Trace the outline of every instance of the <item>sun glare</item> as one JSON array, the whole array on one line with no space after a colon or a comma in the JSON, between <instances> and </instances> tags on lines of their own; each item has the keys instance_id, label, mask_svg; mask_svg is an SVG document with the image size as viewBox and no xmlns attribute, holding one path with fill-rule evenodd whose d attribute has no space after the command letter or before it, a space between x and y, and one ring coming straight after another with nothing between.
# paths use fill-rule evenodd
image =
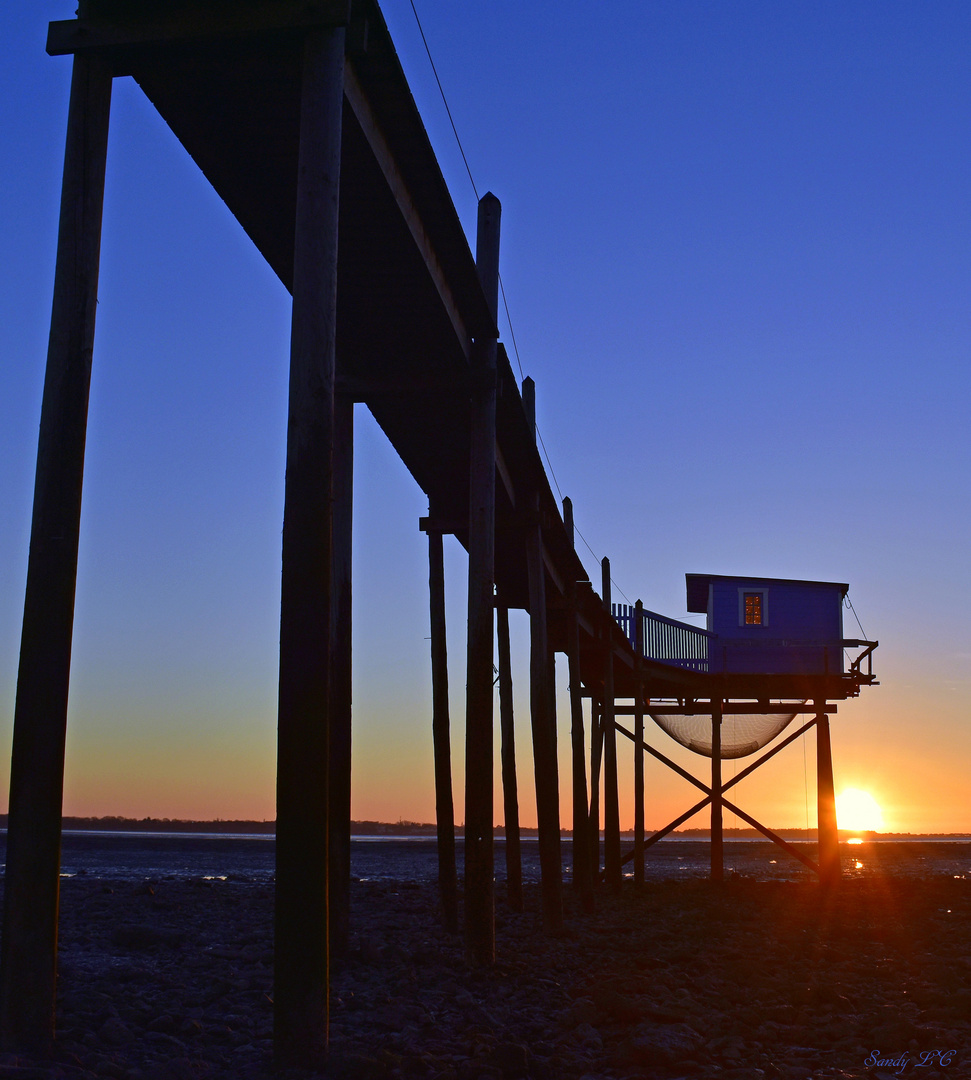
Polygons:
<instances>
[{"instance_id":1,"label":"sun glare","mask_svg":"<svg viewBox=\"0 0 971 1080\"><path fill-rule=\"evenodd\" d=\"M854 788L846 788L836 799L837 820L840 828L857 831L870 831L879 832L884 830L884 820L879 804L870 793Z\"/></svg>"}]
</instances>

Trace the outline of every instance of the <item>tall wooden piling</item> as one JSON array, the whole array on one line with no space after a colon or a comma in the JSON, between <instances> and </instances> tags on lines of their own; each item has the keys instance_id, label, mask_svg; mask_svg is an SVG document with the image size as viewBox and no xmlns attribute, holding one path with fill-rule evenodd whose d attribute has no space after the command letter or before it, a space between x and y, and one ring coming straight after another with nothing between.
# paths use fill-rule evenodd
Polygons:
<instances>
[{"instance_id":1,"label":"tall wooden piling","mask_svg":"<svg viewBox=\"0 0 971 1080\"><path fill-rule=\"evenodd\" d=\"M721 747L722 703L719 699L718 703L712 702L711 723L712 727L711 775L710 834L711 880L718 882L723 881L723 815L722 792Z\"/></svg>"},{"instance_id":2,"label":"tall wooden piling","mask_svg":"<svg viewBox=\"0 0 971 1080\"><path fill-rule=\"evenodd\" d=\"M550 714L550 677L545 570L538 493L534 493L531 504L531 516L526 532L526 553L530 622L530 705L539 848L541 868L543 923L547 930L558 930L563 924L562 897L562 870L560 836L558 777L554 722ZM535 384L531 378L523 380L522 397L528 421L535 441Z\"/></svg>"},{"instance_id":3,"label":"tall wooden piling","mask_svg":"<svg viewBox=\"0 0 971 1080\"><path fill-rule=\"evenodd\" d=\"M579 647L579 624L577 606L577 582L571 582L569 600L571 610L568 634L568 660L571 719L573 836L572 840L573 883L579 894L582 909L589 914L594 910L594 896L590 830L587 799L586 762ZM570 542L574 543L574 525L572 501L568 498L563 498L564 523Z\"/></svg>"},{"instance_id":4,"label":"tall wooden piling","mask_svg":"<svg viewBox=\"0 0 971 1080\"><path fill-rule=\"evenodd\" d=\"M604 874L606 884L614 890L620 889L622 882L622 868L620 850L619 800L614 688L613 645L608 631L605 642L604 675L604 692L602 718L604 745ZM611 613L611 588L609 559L605 556L602 561L602 593L605 610Z\"/></svg>"},{"instance_id":5,"label":"tall wooden piling","mask_svg":"<svg viewBox=\"0 0 971 1080\"><path fill-rule=\"evenodd\" d=\"M443 536L435 527L435 517L430 507L430 522L428 534L432 694L432 718L439 892L444 926L449 933L458 932L458 901L449 717Z\"/></svg>"},{"instance_id":6,"label":"tall wooden piling","mask_svg":"<svg viewBox=\"0 0 971 1080\"><path fill-rule=\"evenodd\" d=\"M280 1066L318 1067L326 1054L329 1000L328 878L330 667L332 577L334 400L339 187L344 68L344 28L310 30L304 47L296 205L288 433L283 538L277 793L274 1011L274 1050Z\"/></svg>"},{"instance_id":7,"label":"tall wooden piling","mask_svg":"<svg viewBox=\"0 0 971 1080\"><path fill-rule=\"evenodd\" d=\"M595 696L591 696L591 737L590 760L590 797L589 834L592 872L595 877L599 875L601 867L601 825L600 794L603 748L603 731L601 702Z\"/></svg>"},{"instance_id":8,"label":"tall wooden piling","mask_svg":"<svg viewBox=\"0 0 971 1080\"><path fill-rule=\"evenodd\" d=\"M465 885L465 940L468 959L477 966L495 963L493 813L493 690L496 390L497 341L495 329L474 342L470 467L468 630L466 744ZM479 200L476 257L477 272L494 321L497 317L500 202L491 192Z\"/></svg>"},{"instance_id":9,"label":"tall wooden piling","mask_svg":"<svg viewBox=\"0 0 971 1080\"><path fill-rule=\"evenodd\" d=\"M44 1050L53 1038L64 754L76 584L83 467L99 271L102 212L112 72L101 57L79 55L74 60L65 151L51 324L40 427L12 750L0 975L0 1042L5 1050Z\"/></svg>"},{"instance_id":10,"label":"tall wooden piling","mask_svg":"<svg viewBox=\"0 0 971 1080\"><path fill-rule=\"evenodd\" d=\"M508 607L501 603L496 608L499 678L501 749L501 768L504 808L505 850L507 885L507 901L511 909L518 912L523 910L522 862L518 802L518 789L516 765L515 736Z\"/></svg>"},{"instance_id":11,"label":"tall wooden piling","mask_svg":"<svg viewBox=\"0 0 971 1080\"><path fill-rule=\"evenodd\" d=\"M815 701L818 711L815 718L817 735L817 818L819 874L821 883L827 886L837 885L841 878L841 869L829 716L825 711L825 702Z\"/></svg>"},{"instance_id":12,"label":"tall wooden piling","mask_svg":"<svg viewBox=\"0 0 971 1080\"><path fill-rule=\"evenodd\" d=\"M352 561L354 402L351 394L335 394L334 407L331 666L330 683L329 800L328 844L329 852L329 929L332 957L346 955L349 939L350 901L351 767L352 731Z\"/></svg>"},{"instance_id":13,"label":"tall wooden piling","mask_svg":"<svg viewBox=\"0 0 971 1080\"><path fill-rule=\"evenodd\" d=\"M644 699L640 660L644 652L643 629L643 603L638 598L634 610L634 647L638 665L635 684L635 696L634 787L634 887L641 887L644 883L645 824L644 785Z\"/></svg>"}]
</instances>

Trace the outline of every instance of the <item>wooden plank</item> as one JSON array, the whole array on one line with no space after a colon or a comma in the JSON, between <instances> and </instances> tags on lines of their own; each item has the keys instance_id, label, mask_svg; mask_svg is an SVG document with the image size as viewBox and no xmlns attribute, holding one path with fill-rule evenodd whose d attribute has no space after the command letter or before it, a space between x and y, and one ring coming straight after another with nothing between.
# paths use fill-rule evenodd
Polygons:
<instances>
[{"instance_id":1,"label":"wooden plank","mask_svg":"<svg viewBox=\"0 0 971 1080\"><path fill-rule=\"evenodd\" d=\"M344 55L344 30L311 31L305 44L295 234L288 435L283 539L277 793L274 1013L274 1050L278 1065L286 1067L320 1067L327 1050L329 998L328 865L330 679L329 675L332 579L332 494L338 219Z\"/></svg>"},{"instance_id":2,"label":"wooden plank","mask_svg":"<svg viewBox=\"0 0 971 1080\"><path fill-rule=\"evenodd\" d=\"M475 966L491 965L495 959L493 813L493 675L494 611L496 372L497 356L496 337L491 333L477 338L472 354L476 377L472 398L470 448L469 545L465 815L465 939L467 958ZM476 262L481 284L494 316L497 309L500 208L499 200L490 192L479 202Z\"/></svg>"},{"instance_id":3,"label":"wooden plank","mask_svg":"<svg viewBox=\"0 0 971 1080\"><path fill-rule=\"evenodd\" d=\"M176 11L168 13L163 5L156 5L146 18L144 5L88 2L81 2L78 19L51 22L48 29L47 52L52 56L124 47L170 44L185 41L222 39L238 35L263 33L284 29L304 29L327 26L346 26L350 20L350 0L247 0L236 5L180 5Z\"/></svg>"},{"instance_id":4,"label":"wooden plank","mask_svg":"<svg viewBox=\"0 0 971 1080\"><path fill-rule=\"evenodd\" d=\"M505 848L508 904L512 910L519 912L523 910L522 870L515 743L515 734L508 607L500 603L496 608L499 673L501 747L501 766L504 806Z\"/></svg>"},{"instance_id":5,"label":"wooden plank","mask_svg":"<svg viewBox=\"0 0 971 1080\"><path fill-rule=\"evenodd\" d=\"M444 926L449 933L458 932L458 897L450 742L443 539L442 532L429 531L429 584L432 684L432 716L439 891Z\"/></svg>"},{"instance_id":6,"label":"wooden plank","mask_svg":"<svg viewBox=\"0 0 971 1080\"><path fill-rule=\"evenodd\" d=\"M63 771L76 582L84 453L97 298L106 152L112 80L110 69L97 57L74 59L66 139L52 313L40 428L12 749L2 942L0 946L0 1041L6 1050L44 1050L53 1038Z\"/></svg>"},{"instance_id":7,"label":"wooden plank","mask_svg":"<svg viewBox=\"0 0 971 1080\"><path fill-rule=\"evenodd\" d=\"M350 913L352 693L352 587L354 402L351 397L337 394L334 403L332 590L329 773L329 821L328 825L330 938L332 957L346 956L349 937Z\"/></svg>"}]
</instances>

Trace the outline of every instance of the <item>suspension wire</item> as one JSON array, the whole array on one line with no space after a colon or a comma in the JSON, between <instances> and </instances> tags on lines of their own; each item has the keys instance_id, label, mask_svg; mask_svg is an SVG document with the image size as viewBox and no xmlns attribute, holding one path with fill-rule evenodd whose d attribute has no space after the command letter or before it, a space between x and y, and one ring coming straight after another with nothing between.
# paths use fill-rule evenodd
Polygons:
<instances>
[{"instance_id":1,"label":"suspension wire","mask_svg":"<svg viewBox=\"0 0 971 1080\"><path fill-rule=\"evenodd\" d=\"M862 637L866 640L869 640L855 609L848 595L845 596L845 601L852 612L861 632Z\"/></svg>"},{"instance_id":2,"label":"suspension wire","mask_svg":"<svg viewBox=\"0 0 971 1080\"><path fill-rule=\"evenodd\" d=\"M504 288L501 275L500 273L499 278L499 285L510 333L515 354L520 372L521 380L525 378L517 343Z\"/></svg>"},{"instance_id":3,"label":"suspension wire","mask_svg":"<svg viewBox=\"0 0 971 1080\"><path fill-rule=\"evenodd\" d=\"M459 149L469 177L477 202L479 198L477 188L453 118L447 100L445 93L416 9L414 0L410 0L411 6L435 79Z\"/></svg>"},{"instance_id":4,"label":"suspension wire","mask_svg":"<svg viewBox=\"0 0 971 1080\"><path fill-rule=\"evenodd\" d=\"M454 120L447 99L445 92L415 5L415 0L409 0L429 62L459 150L469 178L477 203L479 199L477 187ZM499 275L499 287L521 378L525 378L517 342L501 275ZM536 431L546 459L549 470L561 502L564 497L557 481L547 449L537 425ZM611 577L611 581L615 586L630 606L631 601ZM576 530L596 561L597 556L584 537Z\"/></svg>"}]
</instances>

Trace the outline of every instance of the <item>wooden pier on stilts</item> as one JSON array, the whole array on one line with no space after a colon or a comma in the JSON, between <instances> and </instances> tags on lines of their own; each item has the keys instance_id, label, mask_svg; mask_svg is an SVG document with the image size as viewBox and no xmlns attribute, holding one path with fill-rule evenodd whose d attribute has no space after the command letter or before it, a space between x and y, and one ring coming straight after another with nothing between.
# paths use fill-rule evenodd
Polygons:
<instances>
[{"instance_id":1,"label":"wooden pier on stilts","mask_svg":"<svg viewBox=\"0 0 971 1080\"><path fill-rule=\"evenodd\" d=\"M451 929L459 922L441 537L452 534L469 553L464 932L469 962L481 966L495 961L493 858L494 646L498 613L501 746L510 904L522 905L516 844L518 820L508 629L509 609L526 610L530 621L529 694L545 927L554 932L564 924L554 667L559 652L569 666L574 883L584 911L592 911L599 868L600 772L604 778L605 881L612 890L622 887L617 736L628 735L635 745L635 884L643 883L643 854L660 835L644 836L643 754L669 761L644 739L644 716L668 708L707 715L717 749L721 716L740 701L766 712L783 700L812 715L819 746L820 876L832 882L839 872L828 716L872 678L858 669L792 676L704 671L652 655L638 629L630 638L611 611L609 563L598 596L574 550L572 504L557 505L536 448L533 382L517 383L498 335L499 201L490 194L481 199L474 259L376 3L371 0L199 0L190 4L80 0L78 19L50 24L48 52L74 55L49 349L40 433L14 734L0 977L0 1042L5 1049L44 1049L53 1039L62 784L88 390L93 349L111 79L134 77L293 297L283 550L278 735L274 1035L280 1065L317 1066L327 1055L329 960L345 948L348 929L351 731L350 670L353 404L365 403L429 500L428 533L436 795L443 915ZM710 784L689 777L704 797L666 830L711 805L713 878L719 875L722 807L763 828L729 801L716 748ZM584 728L583 698L592 702L588 733Z\"/></svg>"}]
</instances>

